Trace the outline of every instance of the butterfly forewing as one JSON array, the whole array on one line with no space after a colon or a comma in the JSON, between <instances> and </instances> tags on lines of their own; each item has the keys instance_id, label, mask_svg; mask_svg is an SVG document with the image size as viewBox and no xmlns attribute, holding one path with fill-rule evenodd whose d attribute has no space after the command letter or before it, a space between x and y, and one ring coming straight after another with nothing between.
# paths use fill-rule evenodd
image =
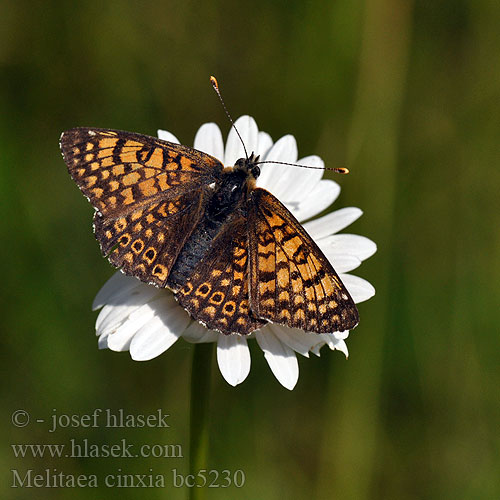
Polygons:
<instances>
[{"instance_id":1,"label":"butterfly forewing","mask_svg":"<svg viewBox=\"0 0 500 500\"><path fill-rule=\"evenodd\" d=\"M70 174L82 191L96 208L104 215L121 216L134 210L139 204L148 203L162 197L165 192L174 191L179 194L210 184L218 179L223 168L221 163L209 155L190 148L151 137L133 133L103 129L76 128L63 133L61 137L61 149Z\"/></svg>"},{"instance_id":2,"label":"butterfly forewing","mask_svg":"<svg viewBox=\"0 0 500 500\"><path fill-rule=\"evenodd\" d=\"M134 133L103 129L76 128L63 133L61 137L61 149L70 174L96 210L94 221L95 234L104 254L109 256L110 261L126 273L137 277L143 281L165 287L167 275L182 247L203 214L203 202L209 185L218 181L223 168L221 163L211 156L191 148Z\"/></svg>"},{"instance_id":3,"label":"butterfly forewing","mask_svg":"<svg viewBox=\"0 0 500 500\"><path fill-rule=\"evenodd\" d=\"M324 333L349 330L358 324L358 312L352 299L328 260L296 219L273 195L262 189L254 189L249 199L248 219L250 266L250 302L253 313L258 317L272 322L313 332Z\"/></svg>"},{"instance_id":4,"label":"butterfly forewing","mask_svg":"<svg viewBox=\"0 0 500 500\"><path fill-rule=\"evenodd\" d=\"M210 328L226 334L237 333L246 335L263 326L266 322L256 318L249 309L248 284L248 246L247 223L245 217L237 217L227 223L213 242L209 253L196 267L191 277L179 291L176 296L180 304L195 318Z\"/></svg>"}]
</instances>

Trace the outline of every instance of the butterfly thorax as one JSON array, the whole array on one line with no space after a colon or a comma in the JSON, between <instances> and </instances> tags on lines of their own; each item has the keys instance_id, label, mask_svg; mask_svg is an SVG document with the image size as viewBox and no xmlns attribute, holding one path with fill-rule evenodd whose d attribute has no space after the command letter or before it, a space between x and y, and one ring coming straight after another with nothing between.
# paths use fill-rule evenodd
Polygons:
<instances>
[{"instance_id":1,"label":"butterfly thorax","mask_svg":"<svg viewBox=\"0 0 500 500\"><path fill-rule=\"evenodd\" d=\"M220 183L214 187L214 192L207 204L205 215L208 219L217 222L223 222L229 214L233 212L236 206L239 204L247 189L248 174L241 170L228 169L222 173Z\"/></svg>"},{"instance_id":2,"label":"butterfly thorax","mask_svg":"<svg viewBox=\"0 0 500 500\"><path fill-rule=\"evenodd\" d=\"M171 271L166 285L175 290L181 288L192 273L197 264L204 258L224 224L237 218L247 217L246 208L246 202L248 194L255 186L255 181L260 172L259 167L254 162L258 159L252 154L249 159L241 159L236 162L235 166L224 169L219 182L215 184L207 194L205 209L201 219L181 250Z\"/></svg>"}]
</instances>

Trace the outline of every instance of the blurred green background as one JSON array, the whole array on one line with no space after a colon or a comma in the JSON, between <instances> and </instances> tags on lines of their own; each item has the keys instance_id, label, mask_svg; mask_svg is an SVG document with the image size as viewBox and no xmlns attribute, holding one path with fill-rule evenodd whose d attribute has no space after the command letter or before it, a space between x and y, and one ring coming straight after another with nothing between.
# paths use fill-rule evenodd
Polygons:
<instances>
[{"instance_id":1,"label":"blurred green background","mask_svg":"<svg viewBox=\"0 0 500 500\"><path fill-rule=\"evenodd\" d=\"M72 438L98 443L136 442L181 444L187 458L191 345L182 341L158 358L146 363L132 362L128 354L97 350L91 300L113 270L100 254L91 231L92 209L69 177L57 146L61 131L76 126L98 126L155 134L158 127L170 130L189 146L201 122L217 121L226 136L229 126L207 77L216 74L232 115L251 114L276 139L289 132L297 138L300 156L319 154L329 166L348 165L352 175L335 179L343 186L335 207L358 205L366 213L348 231L368 236L378 244L378 252L356 272L374 284L378 295L360 306L361 323L348 340L350 359L324 349L322 358L299 359L301 375L295 391L286 391L273 377L259 349L253 349L251 376L237 388L228 387L215 366L213 373L210 469L244 469L245 487L208 490L209 498L234 499L500 499L499 385L500 224L500 3L496 0L407 1L403 0L271 1L84 1L6 1L0 2L0 185L2 237L1 331L2 335L0 494L1 498L94 498L94 489L12 489L12 469L41 471L47 468L71 474L166 473L174 468L187 473L187 459L15 459L10 443L63 443ZM170 429L62 429L52 434L35 422L20 430L9 423L13 410L26 408L33 418L50 419L54 408L60 414L88 414L95 408L122 408L130 414L150 413L161 407L170 415ZM186 489L101 488L98 493L105 498L186 498Z\"/></svg>"}]
</instances>

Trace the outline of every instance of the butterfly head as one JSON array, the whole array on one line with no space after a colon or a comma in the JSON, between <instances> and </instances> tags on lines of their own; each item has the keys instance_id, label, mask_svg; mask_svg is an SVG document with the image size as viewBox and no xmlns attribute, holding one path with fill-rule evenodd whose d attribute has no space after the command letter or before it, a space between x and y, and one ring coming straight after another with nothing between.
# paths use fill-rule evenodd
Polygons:
<instances>
[{"instance_id":1,"label":"butterfly head","mask_svg":"<svg viewBox=\"0 0 500 500\"><path fill-rule=\"evenodd\" d=\"M236 161L234 168L236 170L241 170L250 175L256 180L260 174L260 169L257 164L260 157L255 155L253 151L249 158L241 158Z\"/></svg>"}]
</instances>

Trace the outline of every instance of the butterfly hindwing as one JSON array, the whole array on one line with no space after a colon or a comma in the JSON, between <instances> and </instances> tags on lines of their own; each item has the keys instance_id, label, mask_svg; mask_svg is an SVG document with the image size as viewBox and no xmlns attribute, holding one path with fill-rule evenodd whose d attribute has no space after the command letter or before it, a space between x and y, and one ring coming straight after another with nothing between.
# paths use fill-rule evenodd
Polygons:
<instances>
[{"instance_id":1,"label":"butterfly hindwing","mask_svg":"<svg viewBox=\"0 0 500 500\"><path fill-rule=\"evenodd\" d=\"M193 317L210 328L226 334L236 333L246 335L263 326L267 322L258 319L252 314L249 308L248 285L248 247L247 222L244 216L236 216L225 224L221 231L213 241L209 252L201 262L195 268L192 275L176 295L179 302Z\"/></svg>"},{"instance_id":2,"label":"butterfly hindwing","mask_svg":"<svg viewBox=\"0 0 500 500\"><path fill-rule=\"evenodd\" d=\"M252 311L258 317L276 323L317 333L327 333L352 329L358 322L358 312L352 299L328 260L293 215L272 194L258 187L251 192L248 203L249 252L250 268L250 303Z\"/></svg>"},{"instance_id":3,"label":"butterfly hindwing","mask_svg":"<svg viewBox=\"0 0 500 500\"><path fill-rule=\"evenodd\" d=\"M94 228L96 237L100 243L102 252L107 255L111 263L122 270L125 274L132 275L147 283L152 283L160 287L165 287L168 275L186 241L203 214L205 193L201 188L198 192L193 191L172 199L164 199L142 207L118 219L110 219L103 216L97 211L94 217Z\"/></svg>"},{"instance_id":4,"label":"butterfly hindwing","mask_svg":"<svg viewBox=\"0 0 500 500\"><path fill-rule=\"evenodd\" d=\"M70 174L96 210L94 218L94 232L104 254L108 256L112 264L120 268L127 274L135 276L143 281L165 287L167 276L182 247L203 214L205 196L209 185L218 182L223 168L221 163L209 155L188 147L134 133L103 129L76 128L63 133L61 137L61 149Z\"/></svg>"}]
</instances>

